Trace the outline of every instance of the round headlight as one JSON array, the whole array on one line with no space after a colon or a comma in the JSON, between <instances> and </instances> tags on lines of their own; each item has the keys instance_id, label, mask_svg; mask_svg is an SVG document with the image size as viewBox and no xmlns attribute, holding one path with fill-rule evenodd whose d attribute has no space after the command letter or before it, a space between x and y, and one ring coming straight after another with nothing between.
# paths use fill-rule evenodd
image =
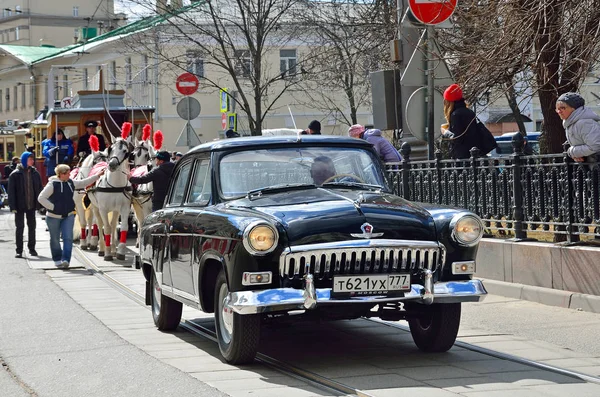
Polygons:
<instances>
[{"instance_id":1,"label":"round headlight","mask_svg":"<svg viewBox=\"0 0 600 397\"><path fill-rule=\"evenodd\" d=\"M454 241L461 245L468 246L472 246L478 243L483 234L483 222L475 215L461 213L463 214L458 214L450 221L450 227L452 231L451 236Z\"/></svg>"},{"instance_id":2,"label":"round headlight","mask_svg":"<svg viewBox=\"0 0 600 397\"><path fill-rule=\"evenodd\" d=\"M245 247L251 254L258 255L263 255L272 252L277 245L278 239L278 232L273 226L262 222L254 223L247 226L244 232L244 237L243 242Z\"/></svg>"}]
</instances>

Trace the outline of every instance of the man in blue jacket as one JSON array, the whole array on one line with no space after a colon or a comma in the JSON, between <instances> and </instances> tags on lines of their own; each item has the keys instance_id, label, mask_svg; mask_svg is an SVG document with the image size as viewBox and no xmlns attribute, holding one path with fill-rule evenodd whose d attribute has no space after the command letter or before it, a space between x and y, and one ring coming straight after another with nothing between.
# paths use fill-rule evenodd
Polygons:
<instances>
[{"instance_id":1,"label":"man in blue jacket","mask_svg":"<svg viewBox=\"0 0 600 397\"><path fill-rule=\"evenodd\" d=\"M73 157L74 151L72 141L64 136L64 132L60 129L58 129L54 137L46 139L42 143L42 152L46 159L45 163L47 176L53 176L56 165L61 164L70 164Z\"/></svg>"}]
</instances>

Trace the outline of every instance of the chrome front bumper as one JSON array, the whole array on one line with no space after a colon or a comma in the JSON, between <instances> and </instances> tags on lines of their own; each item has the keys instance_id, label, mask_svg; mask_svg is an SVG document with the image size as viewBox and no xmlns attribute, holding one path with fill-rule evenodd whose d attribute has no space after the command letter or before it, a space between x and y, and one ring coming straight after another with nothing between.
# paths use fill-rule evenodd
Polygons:
<instances>
[{"instance_id":1,"label":"chrome front bumper","mask_svg":"<svg viewBox=\"0 0 600 397\"><path fill-rule=\"evenodd\" d=\"M425 287L419 284L412 284L411 289L401 297L374 296L362 297L354 297L346 299L331 299L331 288L315 289L312 285L312 280L307 280L307 289L282 288L253 291L230 292L225 303L235 312L241 314L251 314L282 311L313 309L317 306L357 303L380 303L413 301L417 303L430 304L434 302L439 303L472 302L482 301L487 294L482 282L478 280L455 281L434 283L432 289L426 279Z\"/></svg>"}]
</instances>

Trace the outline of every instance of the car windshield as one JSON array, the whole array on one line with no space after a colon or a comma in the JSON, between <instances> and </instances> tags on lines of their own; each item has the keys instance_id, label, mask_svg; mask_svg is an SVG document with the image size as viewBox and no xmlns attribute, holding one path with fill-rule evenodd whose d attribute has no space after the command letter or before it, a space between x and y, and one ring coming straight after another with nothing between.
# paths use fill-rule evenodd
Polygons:
<instances>
[{"instance_id":1,"label":"car windshield","mask_svg":"<svg viewBox=\"0 0 600 397\"><path fill-rule=\"evenodd\" d=\"M303 185L315 185L320 186L324 184L331 188L359 188L362 184L367 189L371 189L375 186L385 188L385 180L379 163L374 161L374 157L369 151L359 148L290 147L286 148L249 150L228 154L221 159L219 172L222 196L226 199L237 198L262 189L267 190L271 187L279 187Z\"/></svg>"}]
</instances>

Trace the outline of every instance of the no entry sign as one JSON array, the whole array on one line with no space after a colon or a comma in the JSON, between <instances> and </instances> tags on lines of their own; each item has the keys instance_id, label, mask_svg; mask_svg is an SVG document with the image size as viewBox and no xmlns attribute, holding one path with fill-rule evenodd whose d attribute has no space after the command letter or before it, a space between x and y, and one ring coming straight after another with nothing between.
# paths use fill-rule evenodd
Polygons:
<instances>
[{"instance_id":1,"label":"no entry sign","mask_svg":"<svg viewBox=\"0 0 600 397\"><path fill-rule=\"evenodd\" d=\"M409 6L412 13L416 19L424 24L433 25L440 24L449 18L455 10L458 0L409 0Z\"/></svg>"},{"instance_id":2,"label":"no entry sign","mask_svg":"<svg viewBox=\"0 0 600 397\"><path fill-rule=\"evenodd\" d=\"M195 75L186 72L177 77L176 84L176 89L183 95L190 95L194 94L197 90L199 85L199 80Z\"/></svg>"}]
</instances>

